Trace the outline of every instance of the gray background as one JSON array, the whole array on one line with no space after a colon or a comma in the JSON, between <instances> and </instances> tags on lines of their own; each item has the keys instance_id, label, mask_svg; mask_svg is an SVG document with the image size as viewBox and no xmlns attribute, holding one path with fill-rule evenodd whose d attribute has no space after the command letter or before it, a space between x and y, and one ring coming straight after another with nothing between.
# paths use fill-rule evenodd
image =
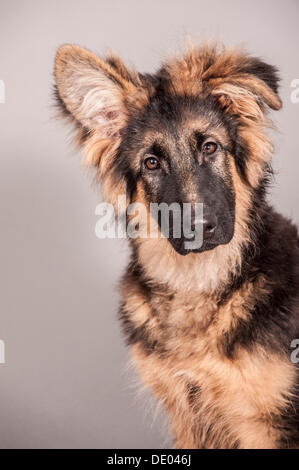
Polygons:
<instances>
[{"instance_id":1,"label":"gray background","mask_svg":"<svg viewBox=\"0 0 299 470\"><path fill-rule=\"evenodd\" d=\"M1 448L78 447L120 448L161 447L170 445L162 418L153 419L152 400L148 395L139 395L135 374L127 367L128 357L116 318L118 302L115 286L126 262L127 254L125 242L117 240L98 240L95 235L95 207L100 200L99 190L91 187L89 176L82 171L79 154L67 142L68 130L52 119L51 96L53 61L56 48L63 43L76 43L101 53L110 47L143 72L157 69L161 56L178 49L187 33L197 40L213 37L223 40L227 44L243 44L250 51L279 66L283 79L281 92L285 108L274 116L280 132L275 138L277 152L275 157L276 181L271 197L278 209L299 221L297 182L298 166L298 105L290 103L291 81L299 77L298 54L299 0L252 0L248 1L206 0L94 1L54 0L8 1L0 0L0 78L6 83L6 104L0 104L0 291L0 338L6 343L6 365L0 365L0 444Z\"/></svg>"}]
</instances>

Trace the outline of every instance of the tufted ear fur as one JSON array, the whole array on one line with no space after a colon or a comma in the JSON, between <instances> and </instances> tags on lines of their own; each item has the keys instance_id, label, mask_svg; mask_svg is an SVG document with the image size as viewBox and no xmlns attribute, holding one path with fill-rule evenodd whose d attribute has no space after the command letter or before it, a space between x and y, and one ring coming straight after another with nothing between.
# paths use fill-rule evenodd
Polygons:
<instances>
[{"instance_id":1,"label":"tufted ear fur","mask_svg":"<svg viewBox=\"0 0 299 470\"><path fill-rule=\"evenodd\" d=\"M78 46L65 45L59 48L56 56L55 67L55 73L58 95L61 101L61 105L64 111L68 113L82 126L88 131L96 130L100 130L103 138L111 137L112 138L117 137L125 123L126 113L124 103L124 94L127 84L119 77L116 74L108 64L93 54Z\"/></svg>"}]
</instances>

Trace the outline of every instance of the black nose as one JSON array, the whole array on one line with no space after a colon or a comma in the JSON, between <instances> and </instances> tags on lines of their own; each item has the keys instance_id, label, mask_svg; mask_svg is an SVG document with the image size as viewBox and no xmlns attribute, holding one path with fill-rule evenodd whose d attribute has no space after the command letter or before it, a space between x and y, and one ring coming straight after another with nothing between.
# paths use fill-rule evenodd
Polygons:
<instances>
[{"instance_id":1,"label":"black nose","mask_svg":"<svg viewBox=\"0 0 299 470\"><path fill-rule=\"evenodd\" d=\"M192 221L191 227L192 231L195 231L195 226L196 228L197 224L202 224L203 230L203 239L208 239L212 238L215 232L217 225L217 218L215 214L211 213L204 212L203 219L201 220L197 220L193 218Z\"/></svg>"},{"instance_id":2,"label":"black nose","mask_svg":"<svg viewBox=\"0 0 299 470\"><path fill-rule=\"evenodd\" d=\"M211 238L216 230L217 222L215 215L214 217L210 217L206 220L207 219L204 219L203 228L203 235L204 239Z\"/></svg>"}]
</instances>

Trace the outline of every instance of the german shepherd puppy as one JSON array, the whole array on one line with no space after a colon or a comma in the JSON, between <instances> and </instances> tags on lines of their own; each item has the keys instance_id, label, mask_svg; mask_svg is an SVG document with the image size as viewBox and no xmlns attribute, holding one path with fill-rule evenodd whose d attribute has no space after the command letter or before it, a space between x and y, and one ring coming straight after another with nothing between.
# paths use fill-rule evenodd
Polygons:
<instances>
[{"instance_id":1,"label":"german shepherd puppy","mask_svg":"<svg viewBox=\"0 0 299 470\"><path fill-rule=\"evenodd\" d=\"M204 44L168 61L153 76L128 69L116 55L102 59L79 46L65 45L59 48L55 62L56 96L61 113L76 125L78 142L84 147L86 164L94 166L106 200L115 205L119 195L125 194L128 202L142 202L149 209L151 203L203 203L204 210L202 247L191 250L185 248L185 237L138 237L130 240L131 260L121 283L122 304L119 315L136 365L144 382L152 389L168 411L176 448L299 448L299 368L291 358L291 342L299 336L299 309L298 298L299 264L298 237L296 227L272 209L266 201L266 191L271 172L272 144L265 130L272 124L267 117L268 109L279 110L282 104L278 94L278 76L276 68L239 50Z\"/></svg>"}]
</instances>

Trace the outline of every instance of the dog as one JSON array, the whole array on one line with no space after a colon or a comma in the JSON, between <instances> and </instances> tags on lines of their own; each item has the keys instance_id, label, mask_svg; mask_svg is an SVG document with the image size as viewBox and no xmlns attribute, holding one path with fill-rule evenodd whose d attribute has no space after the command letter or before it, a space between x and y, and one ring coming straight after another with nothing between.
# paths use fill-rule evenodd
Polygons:
<instances>
[{"instance_id":1,"label":"dog","mask_svg":"<svg viewBox=\"0 0 299 470\"><path fill-rule=\"evenodd\" d=\"M291 359L291 342L299 336L299 307L298 298L299 264L298 236L296 227L272 208L266 200L267 187L271 177L271 161L273 146L266 130L272 126L268 111L281 109L282 104L278 92L279 78L277 69L237 48L230 49L218 44L206 44L190 47L183 53L167 60L155 74L142 74L127 68L117 55L112 54L102 58L76 45L63 45L58 50L55 63L56 100L61 116L75 124L76 140L84 149L84 162L95 169L96 179L100 182L105 199L116 207L119 195L126 195L127 203L142 203L149 212L150 204L203 204L202 245L192 249L186 249L187 236L174 237L171 229L169 237L130 237L131 259L120 286L122 300L119 317L135 364L143 381L154 393L167 410L175 448L222 449L299 448L299 367ZM194 210L191 214L192 226L196 225ZM160 231L162 221L156 221Z\"/></svg>"}]
</instances>

